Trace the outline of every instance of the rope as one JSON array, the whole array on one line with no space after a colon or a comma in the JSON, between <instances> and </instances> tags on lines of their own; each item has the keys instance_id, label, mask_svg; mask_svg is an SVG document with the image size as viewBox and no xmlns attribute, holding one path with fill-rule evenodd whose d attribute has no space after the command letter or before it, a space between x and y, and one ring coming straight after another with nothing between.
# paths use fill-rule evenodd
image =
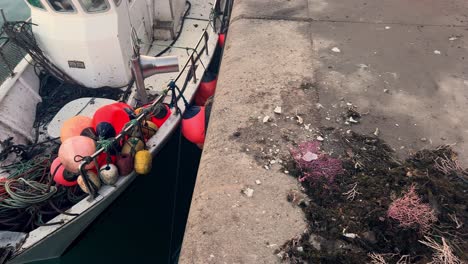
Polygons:
<instances>
[{"instance_id":1,"label":"rope","mask_svg":"<svg viewBox=\"0 0 468 264\"><path fill-rule=\"evenodd\" d=\"M167 47L157 54L154 56L158 57L162 55L168 51L177 41L182 33L185 22L185 18L186 18L190 11L192 6L190 2L186 0L186 4L188 7L183 16L181 23L180 29L178 33L174 39L169 45L168 47Z\"/></svg>"},{"instance_id":2,"label":"rope","mask_svg":"<svg viewBox=\"0 0 468 264\"><path fill-rule=\"evenodd\" d=\"M15 209L16 208L23 208L49 200L57 191L57 189L54 185L49 188L48 184L44 184L34 181L29 181L23 178L7 181L4 186L5 190L11 197L3 200L1 206L3 207Z\"/></svg>"},{"instance_id":3,"label":"rope","mask_svg":"<svg viewBox=\"0 0 468 264\"><path fill-rule=\"evenodd\" d=\"M178 185L180 174L181 159L182 137L182 133L181 129L178 130L179 134L177 152L176 174L173 190L174 196L173 194L174 205L172 209L171 226L171 231L170 235L169 246L168 263L171 263L171 251L173 240L174 232L175 214L176 216L177 199Z\"/></svg>"}]
</instances>

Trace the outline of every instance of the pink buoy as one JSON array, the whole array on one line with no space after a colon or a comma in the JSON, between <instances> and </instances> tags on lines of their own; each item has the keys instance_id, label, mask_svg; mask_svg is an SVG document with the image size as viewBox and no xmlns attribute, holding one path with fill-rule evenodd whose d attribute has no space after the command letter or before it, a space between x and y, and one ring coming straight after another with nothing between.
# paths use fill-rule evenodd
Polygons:
<instances>
[{"instance_id":1,"label":"pink buoy","mask_svg":"<svg viewBox=\"0 0 468 264\"><path fill-rule=\"evenodd\" d=\"M95 141L90 138L83 136L76 136L66 139L60 147L58 155L65 169L72 173L79 173L79 166L81 162L84 157L91 156L96 150ZM87 169L91 169L94 165L92 162L84 167Z\"/></svg>"}]
</instances>

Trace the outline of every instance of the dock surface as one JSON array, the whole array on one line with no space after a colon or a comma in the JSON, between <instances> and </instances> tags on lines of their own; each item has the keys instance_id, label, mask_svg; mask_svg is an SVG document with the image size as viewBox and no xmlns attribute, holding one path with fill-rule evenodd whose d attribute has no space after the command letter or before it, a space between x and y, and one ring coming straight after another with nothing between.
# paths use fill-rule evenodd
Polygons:
<instances>
[{"instance_id":1,"label":"dock surface","mask_svg":"<svg viewBox=\"0 0 468 264\"><path fill-rule=\"evenodd\" d=\"M275 263L280 261L275 252L282 244L300 234L306 227L302 210L287 200L287 196L301 191L297 179L289 176L285 164L292 144L317 138L317 128L336 127L365 134L378 134L402 157L422 148L433 148L442 144L453 144L463 166L468 166L467 138L468 128L466 109L468 101L468 2L461 0L427 0L423 1L391 0L372 1L362 0L293 0L289 1L269 0L260 1L244 0L235 1L214 104L187 225L180 263ZM358 123L346 123L342 117L343 109L353 105L362 116Z\"/></svg>"}]
</instances>

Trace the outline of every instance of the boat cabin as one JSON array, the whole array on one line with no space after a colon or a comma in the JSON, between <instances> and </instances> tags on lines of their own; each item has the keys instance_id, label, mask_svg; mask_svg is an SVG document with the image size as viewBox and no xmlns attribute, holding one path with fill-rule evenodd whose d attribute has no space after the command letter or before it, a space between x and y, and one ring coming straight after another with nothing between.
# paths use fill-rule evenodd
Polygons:
<instances>
[{"instance_id":1,"label":"boat cabin","mask_svg":"<svg viewBox=\"0 0 468 264\"><path fill-rule=\"evenodd\" d=\"M149 51L154 40L169 40L173 38L181 20L185 5L185 0L40 0L25 0L31 8L31 19L34 24L33 31L39 46L50 61L82 85L92 88L125 86L130 82L132 75L130 68L130 61L133 54L132 31L136 32L141 51L144 55Z\"/></svg>"}]
</instances>

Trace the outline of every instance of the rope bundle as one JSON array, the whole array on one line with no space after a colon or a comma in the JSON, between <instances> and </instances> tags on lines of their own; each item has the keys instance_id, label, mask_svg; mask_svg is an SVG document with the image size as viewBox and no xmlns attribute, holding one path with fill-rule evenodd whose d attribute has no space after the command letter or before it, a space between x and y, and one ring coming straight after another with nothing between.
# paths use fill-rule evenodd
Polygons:
<instances>
[{"instance_id":1,"label":"rope bundle","mask_svg":"<svg viewBox=\"0 0 468 264\"><path fill-rule=\"evenodd\" d=\"M0 178L0 229L2 230L27 232L39 226L44 225L48 221L85 197L79 188L64 188L60 186L55 186L50 170L50 164L56 155L39 155L27 161L20 161L6 166L0 167L0 172L10 174L5 178Z\"/></svg>"}]
</instances>

